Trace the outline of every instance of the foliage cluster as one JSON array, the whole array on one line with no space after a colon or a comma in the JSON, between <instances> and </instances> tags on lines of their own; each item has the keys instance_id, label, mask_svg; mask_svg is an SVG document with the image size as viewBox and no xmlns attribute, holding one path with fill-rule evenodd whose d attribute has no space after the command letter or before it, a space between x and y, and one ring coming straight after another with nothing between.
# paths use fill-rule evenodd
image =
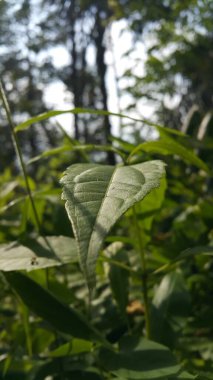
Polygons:
<instances>
[{"instance_id":1,"label":"foliage cluster","mask_svg":"<svg viewBox=\"0 0 213 380\"><path fill-rule=\"evenodd\" d=\"M25 180L20 176L12 176L9 167L1 176L1 239L0 254L1 284L1 376L5 379L68 379L72 378L101 379L212 379L212 274L212 194L210 188L211 173L207 165L192 151L197 142L182 133L153 124L160 134L159 140L147 142L135 146L121 139L114 139L113 144L107 146L83 145L66 137L62 146L54 150L46 151L25 166ZM113 150L120 158L120 163L115 166L106 165L92 152L97 150ZM53 116L51 112L34 118L17 126L13 132L17 145L20 131L28 130L36 121ZM66 210L72 223L73 236L64 208L64 201L60 199L61 189L59 182L63 168L71 164L62 178L63 197L67 202ZM27 165L34 165L36 161L41 163L34 179L26 175ZM204 143L199 151L204 153L207 148ZM81 163L75 164L77 151ZM87 112L75 109L70 112ZM165 162L167 173L164 177Z\"/></svg>"},{"instance_id":2,"label":"foliage cluster","mask_svg":"<svg viewBox=\"0 0 213 380\"><path fill-rule=\"evenodd\" d=\"M0 2L0 73L3 78L11 110L1 88L3 105L0 109L0 297L0 379L33 380L85 379L92 380L186 379L213 380L213 310L212 303L213 283L212 270L213 266L212 119L212 22L213 2L209 0L140 1L130 0L9 0ZM64 111L51 111L46 99L47 90L56 83L62 85L71 109ZM121 36L131 37L132 42L118 62L112 38L114 27L119 26ZM113 72L118 114L109 111L108 106L112 95L107 80L109 72ZM71 113L73 119L69 134L52 117ZM145 120L141 111L146 104L151 104L156 113L151 120ZM65 50L69 58L59 66L54 62L56 55ZM118 120L119 137L114 136L113 120Z\"/></svg>"},{"instance_id":3,"label":"foliage cluster","mask_svg":"<svg viewBox=\"0 0 213 380\"><path fill-rule=\"evenodd\" d=\"M212 122L211 118L212 106L212 30L213 4L212 0L165 1L103 0L99 1L89 0L18 0L0 1L0 71L5 83L15 122L19 123L29 117L48 110L50 106L46 100L47 89L57 93L56 83L63 87L69 108L87 108L107 110L113 100L113 109L131 115L144 115L143 109L148 106L154 108L159 122L172 128L183 129L197 134L197 130L202 121L207 124L206 136L212 136ZM112 121L107 114L101 117L94 114L75 113L74 122L69 126L73 136L83 143L104 144L109 143L111 133L114 133ZM46 148L54 148L60 136L54 122L47 120L40 129L39 121L21 136L22 150L27 158L40 153ZM0 136L3 147L1 155L0 170L9 163L13 164L15 156L8 134L7 124L3 117ZM122 119L119 125L121 134L130 132L132 141L138 142L146 134L141 132L141 122ZM115 30L119 30L121 42L114 41ZM122 41L126 48L119 59L119 52ZM113 155L108 151L108 162L114 164ZM55 63L65 51L65 56L60 65ZM114 84L108 83L109 74ZM129 45L124 39L132 41ZM209 118L204 120L207 113Z\"/></svg>"}]
</instances>

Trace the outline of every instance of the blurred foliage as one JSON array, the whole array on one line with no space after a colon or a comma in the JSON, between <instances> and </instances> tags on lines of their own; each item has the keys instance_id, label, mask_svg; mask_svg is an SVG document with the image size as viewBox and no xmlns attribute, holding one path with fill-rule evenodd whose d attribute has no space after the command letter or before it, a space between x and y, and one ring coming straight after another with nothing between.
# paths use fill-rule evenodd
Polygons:
<instances>
[{"instance_id":1,"label":"blurred foliage","mask_svg":"<svg viewBox=\"0 0 213 380\"><path fill-rule=\"evenodd\" d=\"M85 280L78 264L78 254L75 240L71 239L72 231L60 197L59 179L62 174L62 168L76 162L76 156L70 144L70 151L57 150L54 154L38 157L38 169L34 174L34 179L29 177L30 187L42 229L38 235L35 216L27 195L24 181L20 175L14 177L8 167L1 175L1 212L0 216L1 232L0 262L1 276L1 357L0 368L2 378L43 379L50 377L56 379L72 377L98 379L120 378L125 379L141 378L160 379L194 379L193 375L198 375L200 379L211 379L212 365L212 280L211 272L213 252L212 215L213 198L210 181L212 175L201 160L194 161L194 154L188 149L187 164L181 159L181 149L168 157L166 147L159 152L141 151L140 146L134 146L120 139L113 143L126 161L135 159L137 163L161 157L167 163L166 176L158 189L154 190L125 214L123 218L115 224L102 249L96 266L97 282L94 298L89 301ZM146 303L143 278L145 274L150 311L150 334L148 340L144 339L146 326L145 313ZM189 136L181 134L176 140L176 145L187 148ZM142 248L147 266L144 274L139 252ZM89 157L86 145L83 151L82 162L88 162ZM167 128L165 133L172 142L172 135ZM196 138L189 143L196 144Z\"/></svg>"},{"instance_id":2,"label":"blurred foliage","mask_svg":"<svg viewBox=\"0 0 213 380\"><path fill-rule=\"evenodd\" d=\"M18 1L10 0L0 4L0 40L1 52L0 71L3 78L15 119L18 123L28 115L32 116L47 109L46 98L46 89L50 85L63 84L66 100L75 107L102 109L107 110L111 92L108 83L108 70L114 75L118 111L141 114L142 107L147 105L154 108L158 120L172 128L188 130L190 134L197 134L202 125L202 136L212 137L212 113L212 24L213 8L211 0L165 1L106 0L102 1L82 0L70 0L65 2L61 0ZM95 115L75 114L70 128L75 138L85 143L108 143L113 129L113 120L106 115L102 117ZM60 134L53 124L45 123L41 133L38 133L38 124L20 139L26 155L35 155L46 147L53 147ZM112 32L113 24L120 28L120 38L122 42L131 36L132 44L126 48L123 57L117 62ZM2 153L5 164L8 159L15 160L5 125L5 130L1 129L1 140L7 148ZM126 136L126 130L130 131L132 139L140 139L142 131L140 123L120 123ZM59 66L55 61L62 51L67 53L67 58ZM114 164L114 155L108 151L108 161ZM123 73L120 69L120 65L128 66ZM106 59L110 52L111 62ZM209 117L205 119L207 113Z\"/></svg>"},{"instance_id":3,"label":"blurred foliage","mask_svg":"<svg viewBox=\"0 0 213 380\"><path fill-rule=\"evenodd\" d=\"M213 283L213 211L212 172L213 149L212 120L212 0L171 1L93 0L63 0L19 1L0 1L0 69L15 124L24 127L16 130L28 176L29 185L38 217L37 221L15 153L3 107L0 108L0 297L0 379L10 380L69 379L190 379L211 380L213 371L213 309L212 305ZM124 162L129 165L161 158L166 164L166 178L161 181L161 186L153 191L131 209L113 226L100 251L96 267L97 283L94 297L90 299L83 274L79 265L79 255L71 226L62 201L59 181L65 168L75 163L94 163L104 165ZM112 25L122 20L126 22L121 35L128 29L133 41L131 49L123 55L134 63L121 76L115 75L120 111L128 115L130 119L120 118L120 137L112 136L113 119L109 113L100 113L108 107L107 75L108 65L105 59L109 46L106 42ZM76 109L69 134L51 119L49 113L28 123L20 124L29 118L49 110L45 100L46 87L56 82L63 83L67 98ZM160 136L153 142L153 129L146 129L145 119L131 118L132 112L139 114L144 100L156 108L155 120L148 123L149 128L154 127ZM63 46L68 52L69 60L60 68L55 65L51 50ZM133 60L136 45L142 42L146 48L146 59L142 53L139 60ZM147 340L146 295L148 299L150 332ZM131 100L129 107L121 107L121 98L127 94ZM141 67L145 59L145 74L139 76L135 66ZM141 262L141 249L145 258L145 269ZM127 79L131 86L123 86L122 79ZM94 53L94 60L89 60L89 51ZM163 122L168 128L162 128L157 122ZM88 113L78 107L93 109Z\"/></svg>"},{"instance_id":4,"label":"blurred foliage","mask_svg":"<svg viewBox=\"0 0 213 380\"><path fill-rule=\"evenodd\" d=\"M132 94L133 99L138 98L150 99L156 105L159 120L173 128L180 128L180 124L184 122L186 115L195 104L202 119L207 111L212 111L212 85L213 81L212 74L212 30L213 4L211 0L201 1L194 0L186 1L177 0L173 1L123 1L115 0L109 2L119 18L127 18L135 39L135 43L140 42L145 45L145 75L137 74L133 68L127 70L126 75L131 85L127 87L126 91ZM134 55L134 47L126 54ZM209 125L209 135L212 129ZM142 65L142 60L137 63Z\"/></svg>"}]
</instances>

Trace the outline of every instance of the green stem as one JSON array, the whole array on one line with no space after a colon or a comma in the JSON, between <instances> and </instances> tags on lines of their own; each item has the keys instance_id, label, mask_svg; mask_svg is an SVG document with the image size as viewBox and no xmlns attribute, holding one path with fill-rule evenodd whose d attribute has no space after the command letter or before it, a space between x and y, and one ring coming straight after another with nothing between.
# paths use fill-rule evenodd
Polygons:
<instances>
[{"instance_id":1,"label":"green stem","mask_svg":"<svg viewBox=\"0 0 213 380\"><path fill-rule=\"evenodd\" d=\"M15 126L13 122L11 113L9 105L1 82L0 83L0 93L8 121L12 139L17 156L19 160L20 164L23 174L26 186L27 192L31 203L32 209L35 217L36 225L39 232L40 229L40 225L39 220L34 201L32 195L30 187L26 170L22 154L18 140L15 132L14 131Z\"/></svg>"},{"instance_id":2,"label":"green stem","mask_svg":"<svg viewBox=\"0 0 213 380\"><path fill-rule=\"evenodd\" d=\"M29 310L21 300L20 299L22 318L23 316L23 325L25 333L26 339L26 344L29 357L32 357L33 352L32 351L32 342L30 330L29 315Z\"/></svg>"},{"instance_id":3,"label":"green stem","mask_svg":"<svg viewBox=\"0 0 213 380\"><path fill-rule=\"evenodd\" d=\"M69 135L58 121L57 120L56 124L61 131L62 133L68 140L72 146L78 146L78 142ZM79 151L80 155L81 155L85 162L89 162L89 160L87 154L83 151Z\"/></svg>"},{"instance_id":4,"label":"green stem","mask_svg":"<svg viewBox=\"0 0 213 380\"><path fill-rule=\"evenodd\" d=\"M112 152L116 154L121 157L121 158L124 163L126 162L126 158L124 154L118 149L112 146L108 145L100 145L92 144L89 144L85 145L80 145L72 147L73 151L78 151L85 150L89 152L90 151L95 151L108 152Z\"/></svg>"},{"instance_id":5,"label":"green stem","mask_svg":"<svg viewBox=\"0 0 213 380\"><path fill-rule=\"evenodd\" d=\"M19 160L20 164L22 170L25 183L28 196L30 200L31 205L35 219L37 229L40 234L43 238L48 247L53 251L53 250L47 238L41 234L41 227L38 215L35 204L30 187L26 169L23 158L19 142L17 136L15 132L15 126L13 122L12 116L9 104L1 81L0 82L0 94L6 114L9 126L12 139L15 151Z\"/></svg>"},{"instance_id":6,"label":"green stem","mask_svg":"<svg viewBox=\"0 0 213 380\"><path fill-rule=\"evenodd\" d=\"M133 214L135 230L138 239L139 251L141 260L142 276L143 295L144 299L144 309L145 317L146 337L150 338L151 333L150 318L150 312L148 294L148 273L146 269L146 262L145 255L142 238L141 231L138 221L135 207L133 207Z\"/></svg>"},{"instance_id":7,"label":"green stem","mask_svg":"<svg viewBox=\"0 0 213 380\"><path fill-rule=\"evenodd\" d=\"M88 151L93 151L93 150L97 151L101 151L112 152L116 154L121 157L122 160L125 164L126 159L125 155L118 149L112 146L108 145L100 145L100 146L95 144L79 145L79 144L76 140L72 139L64 129L59 122L56 123L59 128L60 128L61 132L65 135L71 144L73 148L73 150L77 150L82 156L82 158L84 158L86 162L89 162L88 158L83 149L87 150Z\"/></svg>"},{"instance_id":8,"label":"green stem","mask_svg":"<svg viewBox=\"0 0 213 380\"><path fill-rule=\"evenodd\" d=\"M134 276L137 278L141 275L138 272L122 262L120 262L116 260L110 258L105 255L103 254L105 253L101 253L99 257L99 260L104 262L108 262L109 264L114 265L120 268L124 269L129 272Z\"/></svg>"}]
</instances>

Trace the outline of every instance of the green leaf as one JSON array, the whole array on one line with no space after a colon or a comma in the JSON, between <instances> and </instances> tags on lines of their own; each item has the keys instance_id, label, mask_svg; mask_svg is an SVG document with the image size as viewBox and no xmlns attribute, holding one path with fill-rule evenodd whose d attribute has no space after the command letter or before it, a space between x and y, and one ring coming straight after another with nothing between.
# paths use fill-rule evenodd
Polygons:
<instances>
[{"instance_id":1,"label":"green leaf","mask_svg":"<svg viewBox=\"0 0 213 380\"><path fill-rule=\"evenodd\" d=\"M73 150L72 149L72 145L71 144L69 145L65 145L47 150L42 153L39 155L34 157L27 162L27 164L30 164L35 162L43 158L45 158L56 155L60 153L61 153Z\"/></svg>"},{"instance_id":2,"label":"green leaf","mask_svg":"<svg viewBox=\"0 0 213 380\"><path fill-rule=\"evenodd\" d=\"M0 270L4 271L25 270L29 271L33 270L38 269L61 265L72 262L76 262L78 256L77 251L77 247L75 239L70 238L62 236L52 236L48 237L48 241L52 250L52 252L42 237L41 237L36 240L31 239L25 244L28 246L20 245L17 241L10 244L5 244L0 246Z\"/></svg>"},{"instance_id":3,"label":"green leaf","mask_svg":"<svg viewBox=\"0 0 213 380\"><path fill-rule=\"evenodd\" d=\"M197 378L197 376L195 375L190 374L187 372L183 371L182 373L177 376L174 380L178 379L179 380L179 379L184 380L192 380Z\"/></svg>"},{"instance_id":4,"label":"green leaf","mask_svg":"<svg viewBox=\"0 0 213 380\"><path fill-rule=\"evenodd\" d=\"M29 322L28 318L29 328L29 339L32 339L32 351L34 355L37 354L43 354L45 350L46 352L52 343L53 345L55 340L55 335L53 331L47 330L49 329L39 327L39 324L35 323L35 324ZM22 307L24 306L25 309L28 317L29 318L29 310L22 302Z\"/></svg>"},{"instance_id":5,"label":"green leaf","mask_svg":"<svg viewBox=\"0 0 213 380\"><path fill-rule=\"evenodd\" d=\"M29 119L26 121L16 126L15 131L16 132L21 131L26 129L33 124L42 121L49 119L49 118L61 115L70 113L73 114L90 114L100 116L116 116L121 118L125 118L129 120L131 120L135 122L140 122L148 125L152 127L153 127L159 131L166 131L167 133L181 136L185 136L182 132L172 129L163 127L163 126L157 124L149 121L145 119L141 119L130 117L130 116L119 113L107 112L109 111L101 110L88 109L80 108L73 108L75 109L63 110L55 110L44 113L41 114Z\"/></svg>"},{"instance_id":6,"label":"green leaf","mask_svg":"<svg viewBox=\"0 0 213 380\"><path fill-rule=\"evenodd\" d=\"M164 163L161 161L152 161L130 166L105 166L93 164L78 164L70 166L66 171L61 181L63 188L62 198L67 201L65 206L70 220L72 224L74 234L76 238L79 251L80 262L90 289L94 288L95 282L95 268L97 256L102 246L104 239L117 220L132 206L137 202L141 200L153 189L160 185L160 179L164 174Z\"/></svg>"},{"instance_id":7,"label":"green leaf","mask_svg":"<svg viewBox=\"0 0 213 380\"><path fill-rule=\"evenodd\" d=\"M117 353L103 349L100 353L100 359L103 366L105 368L116 376L122 379L132 379L149 380L153 379L158 380L165 380L172 377L177 376L181 373L181 367L176 362L172 354L167 347L149 340L131 336L133 337L126 337L122 339L120 347L120 352Z\"/></svg>"},{"instance_id":8,"label":"green leaf","mask_svg":"<svg viewBox=\"0 0 213 380\"><path fill-rule=\"evenodd\" d=\"M60 357L67 356L76 355L87 352L91 352L93 348L93 346L92 342L80 339L71 339L73 340L68 343L65 343L49 353L48 352L48 356L53 357Z\"/></svg>"},{"instance_id":9,"label":"green leaf","mask_svg":"<svg viewBox=\"0 0 213 380\"><path fill-rule=\"evenodd\" d=\"M83 152L98 151L105 152L112 151L116 153L123 158L124 158L123 154L117 149L113 147L110 145L102 145L88 144L82 145L84 144L78 145L73 145L69 144L71 145L66 145L49 150L46 151L37 156L36 156L29 160L27 164L30 164L44 158L55 155L59 153L68 152L66 151L73 152L78 152L82 153Z\"/></svg>"},{"instance_id":10,"label":"green leaf","mask_svg":"<svg viewBox=\"0 0 213 380\"><path fill-rule=\"evenodd\" d=\"M150 229L151 230L154 218L159 211L161 207L165 197L165 193L167 186L166 178L162 178L160 182L160 187L154 189L147 195L145 199L138 203L134 208L134 212L136 212L137 218L137 222L140 228L140 232L142 237L142 243L144 248L151 239ZM137 238L134 224L129 223L129 229L133 240L137 243ZM130 209L128 216L132 218L133 216Z\"/></svg>"},{"instance_id":11,"label":"green leaf","mask_svg":"<svg viewBox=\"0 0 213 380\"><path fill-rule=\"evenodd\" d=\"M132 151L129 157L129 159L138 153L142 151L150 153L158 153L164 155L176 155L180 157L185 161L188 163L192 164L203 170L207 172L209 172L209 168L207 166L200 158L196 156L194 152L188 148L187 148L175 141L170 137L165 139L155 141L147 142L146 142L139 145Z\"/></svg>"},{"instance_id":12,"label":"green leaf","mask_svg":"<svg viewBox=\"0 0 213 380\"><path fill-rule=\"evenodd\" d=\"M162 271L170 269L171 266L176 263L195 257L196 255L209 256L213 256L213 247L211 246L196 246L198 247L189 248L183 251L174 259L171 262L164 265L156 270L155 273L159 273Z\"/></svg>"},{"instance_id":13,"label":"green leaf","mask_svg":"<svg viewBox=\"0 0 213 380\"><path fill-rule=\"evenodd\" d=\"M187 318L190 310L190 297L189 292L186 287L184 278L180 272L171 272L163 277L162 281L155 291L154 297L151 310L151 329L152 337L154 340L172 347L174 344L175 338L182 330L186 323Z\"/></svg>"},{"instance_id":14,"label":"green leaf","mask_svg":"<svg viewBox=\"0 0 213 380\"><path fill-rule=\"evenodd\" d=\"M82 369L82 370L79 368L83 368L87 366L82 363L83 362L77 362L71 363L65 360L63 362L63 366L62 368L61 362L61 358L57 359L55 359L50 362L45 363L37 372L33 380L55 379L63 379L92 380L103 380L103 377L99 374L97 370L92 368L92 370L88 369L89 370Z\"/></svg>"},{"instance_id":15,"label":"green leaf","mask_svg":"<svg viewBox=\"0 0 213 380\"><path fill-rule=\"evenodd\" d=\"M115 136L111 136L110 139L111 141L116 143L117 146L118 144L119 149L123 150L127 152L131 153L131 152L135 147L136 146L132 143L126 141L120 138Z\"/></svg>"},{"instance_id":16,"label":"green leaf","mask_svg":"<svg viewBox=\"0 0 213 380\"><path fill-rule=\"evenodd\" d=\"M129 283L129 271L125 270L125 269L112 264L110 268L109 276L112 293L122 314L126 317L126 308L128 303ZM119 251L113 258L117 261L125 264L127 262L128 264L128 259L127 255L125 251Z\"/></svg>"},{"instance_id":17,"label":"green leaf","mask_svg":"<svg viewBox=\"0 0 213 380\"><path fill-rule=\"evenodd\" d=\"M50 293L33 280L21 273L17 272L8 272L4 274L7 280L24 302L29 308L31 310L47 321L57 330L61 332L77 338L99 342L107 345L107 343L97 331L88 323L86 319L75 310L62 303Z\"/></svg>"},{"instance_id":18,"label":"green leaf","mask_svg":"<svg viewBox=\"0 0 213 380\"><path fill-rule=\"evenodd\" d=\"M180 255L177 256L173 262L176 262L184 260L188 258L193 257L197 255L212 256L213 256L213 246L196 246L198 247L189 248L181 252Z\"/></svg>"},{"instance_id":19,"label":"green leaf","mask_svg":"<svg viewBox=\"0 0 213 380\"><path fill-rule=\"evenodd\" d=\"M185 280L180 272L172 272L165 275L162 280L159 286L155 292L155 295L153 301L154 306L161 310L167 318L173 316L173 318L183 317L183 318L188 316L190 301L189 293L185 285Z\"/></svg>"}]
</instances>

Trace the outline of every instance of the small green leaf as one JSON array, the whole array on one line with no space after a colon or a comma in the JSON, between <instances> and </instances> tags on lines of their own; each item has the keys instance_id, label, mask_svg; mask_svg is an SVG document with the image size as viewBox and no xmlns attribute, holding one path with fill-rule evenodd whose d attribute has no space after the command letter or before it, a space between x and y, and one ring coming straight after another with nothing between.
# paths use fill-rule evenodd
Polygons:
<instances>
[{"instance_id":1,"label":"small green leaf","mask_svg":"<svg viewBox=\"0 0 213 380\"><path fill-rule=\"evenodd\" d=\"M183 251L174 259L171 262L167 263L161 267L156 270L155 273L160 273L160 272L165 270L169 270L171 266L172 266L176 263L195 257L196 255L209 256L213 256L213 247L211 246L196 246L198 247L189 248Z\"/></svg>"},{"instance_id":2,"label":"small green leaf","mask_svg":"<svg viewBox=\"0 0 213 380\"><path fill-rule=\"evenodd\" d=\"M41 237L36 240L31 239L25 244L28 246L20 245L17 241L10 244L5 244L0 246L0 270L4 271L25 270L29 271L33 270L66 264L72 262L76 262L78 257L76 241L74 239L63 236L52 236L47 238L50 246L50 247L47 246L43 238ZM50 249L51 246L52 252Z\"/></svg>"},{"instance_id":3,"label":"small green leaf","mask_svg":"<svg viewBox=\"0 0 213 380\"><path fill-rule=\"evenodd\" d=\"M94 288L95 282L95 269L97 257L106 236L118 219L132 206L137 202L141 200L153 189L159 186L161 177L164 175L164 163L161 161L152 161L130 166L105 166L94 164L79 164L73 165L67 169L61 181L63 188L62 198L67 201L65 205L70 220L72 224L74 234L76 238L79 251L80 262L90 289Z\"/></svg>"},{"instance_id":4,"label":"small green leaf","mask_svg":"<svg viewBox=\"0 0 213 380\"><path fill-rule=\"evenodd\" d=\"M197 255L212 256L213 256L213 247L211 246L196 246L198 247L189 248L181 252L180 255L177 256L174 261L175 262L181 261Z\"/></svg>"},{"instance_id":5,"label":"small green leaf","mask_svg":"<svg viewBox=\"0 0 213 380\"><path fill-rule=\"evenodd\" d=\"M46 150L42 153L40 155L36 156L29 160L27 164L30 164L35 162L43 158L45 158L56 155L60 153L67 152L65 151L70 151L72 150L72 146L71 144L69 145L65 145L48 150Z\"/></svg>"},{"instance_id":6,"label":"small green leaf","mask_svg":"<svg viewBox=\"0 0 213 380\"><path fill-rule=\"evenodd\" d=\"M185 380L192 380L197 378L197 376L195 375L189 374L188 372L184 371L180 374L174 379L172 380L180 380L178 379Z\"/></svg>"},{"instance_id":7,"label":"small green leaf","mask_svg":"<svg viewBox=\"0 0 213 380\"><path fill-rule=\"evenodd\" d=\"M52 350L49 354L48 352L48 356L53 357L61 357L66 356L77 355L83 353L92 351L93 347L93 346L92 342L80 339L72 339L71 341L60 346L53 351Z\"/></svg>"}]
</instances>

